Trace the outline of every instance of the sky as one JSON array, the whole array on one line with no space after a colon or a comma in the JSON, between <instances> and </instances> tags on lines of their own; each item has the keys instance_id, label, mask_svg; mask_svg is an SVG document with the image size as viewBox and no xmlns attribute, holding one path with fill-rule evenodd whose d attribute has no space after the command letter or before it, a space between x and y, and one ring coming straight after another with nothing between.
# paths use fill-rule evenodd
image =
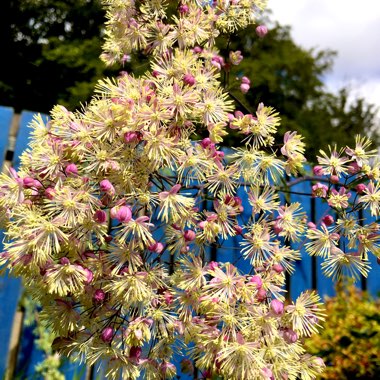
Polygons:
<instances>
[{"instance_id":1,"label":"sky","mask_svg":"<svg viewBox=\"0 0 380 380\"><path fill-rule=\"evenodd\" d=\"M268 8L272 10L272 19L283 25L290 25L292 29L292 37L298 44L306 48L334 49L338 54L334 61L333 70L324 79L327 88L334 92L345 85L351 89L353 96L363 97L380 108L380 0L268 0Z\"/></svg>"}]
</instances>

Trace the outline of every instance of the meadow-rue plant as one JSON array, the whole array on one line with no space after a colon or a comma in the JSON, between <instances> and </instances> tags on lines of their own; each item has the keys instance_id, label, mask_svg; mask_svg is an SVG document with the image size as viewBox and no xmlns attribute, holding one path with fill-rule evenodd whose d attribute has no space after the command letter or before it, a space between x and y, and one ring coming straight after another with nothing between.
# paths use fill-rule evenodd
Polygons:
<instances>
[{"instance_id":1,"label":"meadow-rue plant","mask_svg":"<svg viewBox=\"0 0 380 380\"><path fill-rule=\"evenodd\" d=\"M0 257L0 265L24 279L26 287L42 306L40 317L56 335L53 346L58 352L85 360L90 365L102 359L107 379L166 379L176 376L173 354L183 354L181 368L188 374L198 369L205 379L214 376L234 380L315 378L324 368L323 361L308 354L303 347L303 339L315 333L324 316L319 296L314 292L305 291L293 302L285 302L284 289L286 273L292 273L301 253L290 245L300 241L306 232L309 240L306 246L310 254L323 256L325 273L335 278L346 272L355 276L368 273L368 253L378 254L380 241L377 222L365 224L356 212L367 208L375 218L380 214L379 165L368 139L357 137L355 148L331 148L329 153L321 152L313 177L295 179L315 181L311 194L326 201L337 217L310 224L300 204L287 202L278 195L288 175L297 176L305 164L303 138L295 132L287 132L280 147L274 143L280 116L271 106L259 104L252 114L229 98L225 74L244 59L238 50L223 57L214 44L220 34L230 34L253 23L266 2L261 0L182 1L177 3L163 1L103 0L107 11L106 40L102 57L105 62L123 64L136 50L152 56L151 69L139 78L123 71L118 78L100 80L92 101L79 112L71 112L61 106L54 107L46 124L39 115L34 118L29 148L22 154L20 170L10 169L0 177L2 223L6 230L5 250ZM212 262L208 249L220 247L232 236L240 236L240 258L251 264L250 273L242 273L232 262ZM220 147L231 130L241 135L243 144L226 154ZM244 76L239 87L243 93L250 90L250 80ZM268 30L260 25L256 32L262 39ZM344 251L338 242L348 240ZM243 200L252 208L244 211Z\"/></svg>"}]
</instances>

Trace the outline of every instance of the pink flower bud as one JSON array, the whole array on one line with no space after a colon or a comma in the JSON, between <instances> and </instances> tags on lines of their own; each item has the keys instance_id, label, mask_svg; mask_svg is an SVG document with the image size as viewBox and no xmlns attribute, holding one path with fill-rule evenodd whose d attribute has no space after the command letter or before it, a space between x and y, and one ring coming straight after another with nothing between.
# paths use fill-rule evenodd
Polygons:
<instances>
[{"instance_id":1,"label":"pink flower bud","mask_svg":"<svg viewBox=\"0 0 380 380\"><path fill-rule=\"evenodd\" d=\"M193 86L196 82L196 81L193 75L189 74L185 74L183 78L183 82L188 85L191 86Z\"/></svg>"},{"instance_id":2,"label":"pink flower bud","mask_svg":"<svg viewBox=\"0 0 380 380\"><path fill-rule=\"evenodd\" d=\"M110 211L111 218L123 223L129 222L132 218L132 213L131 209L127 206L115 206L117 207L113 207Z\"/></svg>"},{"instance_id":3,"label":"pink flower bud","mask_svg":"<svg viewBox=\"0 0 380 380\"><path fill-rule=\"evenodd\" d=\"M164 249L164 245L160 242L154 242L154 243L150 245L147 247L149 251L154 252L158 254L162 253L162 252Z\"/></svg>"},{"instance_id":4,"label":"pink flower bud","mask_svg":"<svg viewBox=\"0 0 380 380\"><path fill-rule=\"evenodd\" d=\"M92 271L87 268L83 268L83 269L86 274L86 283L89 284L92 282L94 276Z\"/></svg>"},{"instance_id":5,"label":"pink flower bud","mask_svg":"<svg viewBox=\"0 0 380 380\"><path fill-rule=\"evenodd\" d=\"M114 331L111 327L108 327L104 328L101 334L101 338L105 343L109 343L111 342L113 337Z\"/></svg>"},{"instance_id":6,"label":"pink flower bud","mask_svg":"<svg viewBox=\"0 0 380 380\"><path fill-rule=\"evenodd\" d=\"M325 225L328 226L332 225L334 223L334 219L331 215L327 215L325 216L324 216L322 220Z\"/></svg>"},{"instance_id":7,"label":"pink flower bud","mask_svg":"<svg viewBox=\"0 0 380 380\"><path fill-rule=\"evenodd\" d=\"M307 225L308 228L311 229L316 229L317 228L315 223L311 222L308 222Z\"/></svg>"},{"instance_id":8,"label":"pink flower bud","mask_svg":"<svg viewBox=\"0 0 380 380\"><path fill-rule=\"evenodd\" d=\"M265 289L264 288L260 288L260 290L259 288L256 296L258 301L260 302L264 301L267 297L267 293Z\"/></svg>"},{"instance_id":9,"label":"pink flower bud","mask_svg":"<svg viewBox=\"0 0 380 380\"><path fill-rule=\"evenodd\" d=\"M23 183L24 187L29 188L29 187L33 187L35 183L35 180L33 178L29 177L26 177L23 179Z\"/></svg>"},{"instance_id":10,"label":"pink flower bud","mask_svg":"<svg viewBox=\"0 0 380 380\"><path fill-rule=\"evenodd\" d=\"M339 177L336 175L331 175L330 180L330 181L332 184L336 184L339 183Z\"/></svg>"},{"instance_id":11,"label":"pink flower bud","mask_svg":"<svg viewBox=\"0 0 380 380\"><path fill-rule=\"evenodd\" d=\"M256 34L261 38L263 38L268 32L268 30L266 26L264 25L260 25L256 27Z\"/></svg>"},{"instance_id":12,"label":"pink flower bud","mask_svg":"<svg viewBox=\"0 0 380 380\"><path fill-rule=\"evenodd\" d=\"M101 289L96 289L93 296L93 300L98 303L100 303L104 301L105 297L105 292Z\"/></svg>"},{"instance_id":13,"label":"pink flower bud","mask_svg":"<svg viewBox=\"0 0 380 380\"><path fill-rule=\"evenodd\" d=\"M194 53L197 54L198 54L202 53L203 50L204 49L199 46L195 46L193 50Z\"/></svg>"},{"instance_id":14,"label":"pink flower bud","mask_svg":"<svg viewBox=\"0 0 380 380\"><path fill-rule=\"evenodd\" d=\"M109 195L113 195L115 194L115 190L113 186L109 180L105 179L100 182L100 189L101 191L109 194Z\"/></svg>"},{"instance_id":15,"label":"pink flower bud","mask_svg":"<svg viewBox=\"0 0 380 380\"><path fill-rule=\"evenodd\" d=\"M126 132L124 135L124 141L127 143L136 143L140 141L140 135L136 132Z\"/></svg>"},{"instance_id":16,"label":"pink flower bud","mask_svg":"<svg viewBox=\"0 0 380 380\"><path fill-rule=\"evenodd\" d=\"M235 231L236 235L241 235L243 232L243 228L241 226L237 225L236 224L233 228Z\"/></svg>"},{"instance_id":17,"label":"pink flower bud","mask_svg":"<svg viewBox=\"0 0 380 380\"><path fill-rule=\"evenodd\" d=\"M157 254L161 254L162 253L164 249L164 245L160 242L157 242L156 249L155 247L155 251Z\"/></svg>"},{"instance_id":18,"label":"pink flower bud","mask_svg":"<svg viewBox=\"0 0 380 380\"><path fill-rule=\"evenodd\" d=\"M210 270L216 270L214 269L219 267L219 265L217 262L213 261L210 261L212 262L208 263L207 268Z\"/></svg>"},{"instance_id":19,"label":"pink flower bud","mask_svg":"<svg viewBox=\"0 0 380 380\"><path fill-rule=\"evenodd\" d=\"M261 288L263 284L261 277L257 275L253 275L249 281L251 283L255 283L257 287L257 288Z\"/></svg>"},{"instance_id":20,"label":"pink flower bud","mask_svg":"<svg viewBox=\"0 0 380 380\"><path fill-rule=\"evenodd\" d=\"M357 185L356 184L355 190L356 190L358 194L360 194L364 193L364 192L367 188L367 186L365 184L361 183Z\"/></svg>"},{"instance_id":21,"label":"pink flower bud","mask_svg":"<svg viewBox=\"0 0 380 380\"><path fill-rule=\"evenodd\" d=\"M315 166L314 165L313 171L314 175L320 176L324 175L324 172L322 166L317 166L319 165Z\"/></svg>"},{"instance_id":22,"label":"pink flower bud","mask_svg":"<svg viewBox=\"0 0 380 380\"><path fill-rule=\"evenodd\" d=\"M206 223L206 221L202 221L198 223L198 227L202 229L202 231L205 227Z\"/></svg>"},{"instance_id":23,"label":"pink flower bud","mask_svg":"<svg viewBox=\"0 0 380 380\"><path fill-rule=\"evenodd\" d=\"M275 313L273 314L279 315L283 314L284 310L284 304L280 301L276 299L275 299L271 301L270 306L271 310Z\"/></svg>"},{"instance_id":24,"label":"pink flower bud","mask_svg":"<svg viewBox=\"0 0 380 380\"><path fill-rule=\"evenodd\" d=\"M140 347L131 346L129 354L129 359L134 360L132 361L138 362L141 356L142 352L142 348Z\"/></svg>"},{"instance_id":25,"label":"pink flower bud","mask_svg":"<svg viewBox=\"0 0 380 380\"><path fill-rule=\"evenodd\" d=\"M49 187L49 189L48 187L45 191L45 195L48 199L52 200L53 199L56 192L54 189Z\"/></svg>"},{"instance_id":26,"label":"pink flower bud","mask_svg":"<svg viewBox=\"0 0 380 380\"><path fill-rule=\"evenodd\" d=\"M241 78L241 83L250 85L251 83L250 79L248 77L244 76Z\"/></svg>"},{"instance_id":27,"label":"pink flower bud","mask_svg":"<svg viewBox=\"0 0 380 380\"><path fill-rule=\"evenodd\" d=\"M168 305L172 304L174 299L173 294L167 291L164 294L164 299L166 304Z\"/></svg>"},{"instance_id":28,"label":"pink flower bud","mask_svg":"<svg viewBox=\"0 0 380 380\"><path fill-rule=\"evenodd\" d=\"M196 233L192 230L188 230L184 232L184 237L185 241L189 242L195 240L196 237Z\"/></svg>"},{"instance_id":29,"label":"pink flower bud","mask_svg":"<svg viewBox=\"0 0 380 380\"><path fill-rule=\"evenodd\" d=\"M72 163L67 166L66 165L65 172L67 176L74 175L78 175L78 170L76 165Z\"/></svg>"},{"instance_id":30,"label":"pink flower bud","mask_svg":"<svg viewBox=\"0 0 380 380\"><path fill-rule=\"evenodd\" d=\"M60 259L60 263L63 265L70 265L70 261L67 257L63 257Z\"/></svg>"},{"instance_id":31,"label":"pink flower bud","mask_svg":"<svg viewBox=\"0 0 380 380\"><path fill-rule=\"evenodd\" d=\"M204 138L201 142L201 146L205 149L210 146L211 142L212 143L210 139L211 138Z\"/></svg>"},{"instance_id":32,"label":"pink flower bud","mask_svg":"<svg viewBox=\"0 0 380 380\"><path fill-rule=\"evenodd\" d=\"M181 4L183 5L180 5L178 9L179 11L179 13L184 14L188 13L189 11L189 7L185 4Z\"/></svg>"},{"instance_id":33,"label":"pink flower bud","mask_svg":"<svg viewBox=\"0 0 380 380\"><path fill-rule=\"evenodd\" d=\"M274 264L272 267L273 270L278 273L282 273L284 270L284 268L279 264Z\"/></svg>"},{"instance_id":34,"label":"pink flower bud","mask_svg":"<svg viewBox=\"0 0 380 380\"><path fill-rule=\"evenodd\" d=\"M351 162L348 167L348 172L351 174L355 174L359 172L360 172L361 168L358 164L357 162Z\"/></svg>"},{"instance_id":35,"label":"pink flower bud","mask_svg":"<svg viewBox=\"0 0 380 380\"><path fill-rule=\"evenodd\" d=\"M294 343L298 340L298 336L296 332L294 330L290 329L285 329L282 334L283 337L286 342L290 344L293 343Z\"/></svg>"},{"instance_id":36,"label":"pink flower bud","mask_svg":"<svg viewBox=\"0 0 380 380\"><path fill-rule=\"evenodd\" d=\"M97 223L102 224L106 222L107 218L107 214L102 210L97 210L94 215L94 219Z\"/></svg>"},{"instance_id":37,"label":"pink flower bud","mask_svg":"<svg viewBox=\"0 0 380 380\"><path fill-rule=\"evenodd\" d=\"M283 228L279 225L279 221L276 221L273 225L273 230L277 235L281 233L283 230Z\"/></svg>"},{"instance_id":38,"label":"pink flower bud","mask_svg":"<svg viewBox=\"0 0 380 380\"><path fill-rule=\"evenodd\" d=\"M249 91L250 87L250 85L245 83L243 83L240 85L240 89L243 94L245 94Z\"/></svg>"}]
</instances>

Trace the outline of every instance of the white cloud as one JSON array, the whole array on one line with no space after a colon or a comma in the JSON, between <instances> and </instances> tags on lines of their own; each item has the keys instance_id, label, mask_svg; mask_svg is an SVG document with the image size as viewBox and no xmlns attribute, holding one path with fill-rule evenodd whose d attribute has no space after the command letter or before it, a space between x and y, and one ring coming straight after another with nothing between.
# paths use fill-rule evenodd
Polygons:
<instances>
[{"instance_id":1,"label":"white cloud","mask_svg":"<svg viewBox=\"0 0 380 380\"><path fill-rule=\"evenodd\" d=\"M338 88L338 84L343 85L349 83L358 91L360 95L365 96L370 102L380 104L380 0L372 0L269 0L269 8L273 10L273 19L292 27L292 35L295 41L306 48L317 47L321 49L330 49L335 50L339 53L335 60L334 68L327 84L331 89Z\"/></svg>"}]
</instances>

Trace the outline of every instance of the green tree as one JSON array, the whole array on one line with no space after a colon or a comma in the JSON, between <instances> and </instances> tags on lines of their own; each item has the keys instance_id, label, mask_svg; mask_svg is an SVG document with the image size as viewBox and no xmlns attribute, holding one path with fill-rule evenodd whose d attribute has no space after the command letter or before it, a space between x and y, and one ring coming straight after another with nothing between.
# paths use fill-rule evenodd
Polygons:
<instances>
[{"instance_id":1,"label":"green tree","mask_svg":"<svg viewBox=\"0 0 380 380\"><path fill-rule=\"evenodd\" d=\"M98 58L101 52L101 37L104 14L99 0L11 0L2 3L2 10L0 14L0 31L2 46L4 54L0 64L0 104L12 106L18 111L25 109L47 112L58 102L72 108L81 101L86 101L92 93L95 81L104 75L105 66Z\"/></svg>"},{"instance_id":2,"label":"green tree","mask_svg":"<svg viewBox=\"0 0 380 380\"><path fill-rule=\"evenodd\" d=\"M308 149L307 156L312 161L319 149L336 143L340 146L349 145L353 143L355 135L361 133L372 134L376 144L380 143L379 136L374 129L377 123L375 106L360 98L349 101L350 93L345 87L336 94L329 93L324 87L323 78L332 67L336 53L330 50L307 50L297 45L291 37L289 26L282 26L276 23L264 38L257 37L253 28L239 35L238 42L230 45L224 40L224 47L229 45L229 49L242 51L244 59L238 67L240 76L245 75L251 79L251 89L246 95L242 95L239 90L240 81L233 78L230 82L234 88L232 93L242 104L242 108L246 107L253 112L256 105L260 102L274 106L280 113L282 120L281 131L296 130L304 136Z\"/></svg>"}]
</instances>

